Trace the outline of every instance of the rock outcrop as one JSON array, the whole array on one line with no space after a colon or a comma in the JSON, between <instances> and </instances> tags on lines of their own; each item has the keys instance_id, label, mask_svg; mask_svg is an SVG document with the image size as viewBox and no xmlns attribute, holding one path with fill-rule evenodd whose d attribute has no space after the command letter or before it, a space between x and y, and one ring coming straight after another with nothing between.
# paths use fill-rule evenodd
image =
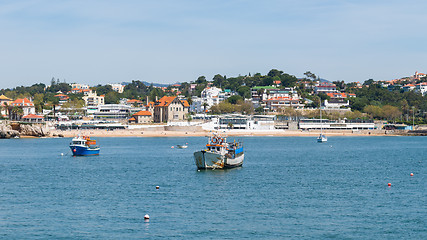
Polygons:
<instances>
[{"instance_id":1,"label":"rock outcrop","mask_svg":"<svg viewBox=\"0 0 427 240\"><path fill-rule=\"evenodd\" d=\"M42 127L35 125L20 125L20 131L21 135L32 136L42 137L47 136L50 134L49 131Z\"/></svg>"},{"instance_id":2,"label":"rock outcrop","mask_svg":"<svg viewBox=\"0 0 427 240\"><path fill-rule=\"evenodd\" d=\"M0 138L9 138L18 137L20 136L20 132L12 129L13 128L9 125L1 124L0 127Z\"/></svg>"}]
</instances>

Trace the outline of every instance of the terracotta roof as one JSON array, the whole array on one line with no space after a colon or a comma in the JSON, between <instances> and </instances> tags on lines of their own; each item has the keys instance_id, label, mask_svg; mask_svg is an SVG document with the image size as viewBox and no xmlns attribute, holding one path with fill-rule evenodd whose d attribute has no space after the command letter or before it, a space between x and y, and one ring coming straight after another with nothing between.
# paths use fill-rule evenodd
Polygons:
<instances>
[{"instance_id":1,"label":"terracotta roof","mask_svg":"<svg viewBox=\"0 0 427 240\"><path fill-rule=\"evenodd\" d=\"M136 113L132 116L151 116L152 115L151 112L147 111L140 111Z\"/></svg>"},{"instance_id":2,"label":"terracotta roof","mask_svg":"<svg viewBox=\"0 0 427 240\"><path fill-rule=\"evenodd\" d=\"M328 96L332 98L337 98L339 97L343 98L347 98L347 95L344 93L327 93Z\"/></svg>"},{"instance_id":3,"label":"terracotta roof","mask_svg":"<svg viewBox=\"0 0 427 240\"><path fill-rule=\"evenodd\" d=\"M26 98L22 99L17 99L11 103L11 106L34 106L34 105L31 101Z\"/></svg>"},{"instance_id":4,"label":"terracotta roof","mask_svg":"<svg viewBox=\"0 0 427 240\"><path fill-rule=\"evenodd\" d=\"M140 100L135 99L131 99L126 101L128 102L126 103L142 103L142 101Z\"/></svg>"},{"instance_id":5,"label":"terracotta roof","mask_svg":"<svg viewBox=\"0 0 427 240\"><path fill-rule=\"evenodd\" d=\"M0 100L7 100L11 101L13 100L9 98L4 95L1 95L0 98Z\"/></svg>"},{"instance_id":6,"label":"terracotta roof","mask_svg":"<svg viewBox=\"0 0 427 240\"><path fill-rule=\"evenodd\" d=\"M163 97L159 100L157 102L157 106L169 106L172 101L177 97L175 96L165 96Z\"/></svg>"},{"instance_id":7,"label":"terracotta roof","mask_svg":"<svg viewBox=\"0 0 427 240\"><path fill-rule=\"evenodd\" d=\"M190 107L190 106L187 100L181 100L182 104L183 102L184 107Z\"/></svg>"},{"instance_id":8,"label":"terracotta roof","mask_svg":"<svg viewBox=\"0 0 427 240\"><path fill-rule=\"evenodd\" d=\"M137 120L133 117L132 117L128 120L131 121L135 121Z\"/></svg>"},{"instance_id":9,"label":"terracotta roof","mask_svg":"<svg viewBox=\"0 0 427 240\"><path fill-rule=\"evenodd\" d=\"M154 102L149 102L148 105L145 106L149 107L154 106Z\"/></svg>"},{"instance_id":10,"label":"terracotta roof","mask_svg":"<svg viewBox=\"0 0 427 240\"><path fill-rule=\"evenodd\" d=\"M45 117L33 114L29 114L25 116L22 118L27 118L32 119L37 118L38 119L42 119Z\"/></svg>"},{"instance_id":11,"label":"terracotta roof","mask_svg":"<svg viewBox=\"0 0 427 240\"><path fill-rule=\"evenodd\" d=\"M54 96L57 97L67 97L68 99L68 96L63 94L58 94Z\"/></svg>"}]
</instances>

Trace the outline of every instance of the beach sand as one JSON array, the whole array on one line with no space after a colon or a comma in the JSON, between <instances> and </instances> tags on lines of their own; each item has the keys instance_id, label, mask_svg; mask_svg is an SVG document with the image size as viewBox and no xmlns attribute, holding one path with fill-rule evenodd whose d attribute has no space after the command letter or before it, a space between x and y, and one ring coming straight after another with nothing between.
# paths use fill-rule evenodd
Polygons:
<instances>
[{"instance_id":1,"label":"beach sand","mask_svg":"<svg viewBox=\"0 0 427 240\"><path fill-rule=\"evenodd\" d=\"M285 136L283 137L289 136L312 137L320 135L320 131L283 130L231 130L209 131L157 131L141 129L110 130L92 129L88 130L52 130L50 135L55 136L61 135L65 137L73 137L79 135L84 135L96 137L198 137L209 136L213 132L218 132L224 135L231 136ZM387 131L387 135L384 130L363 130L359 131L343 130L331 130L322 132L328 136L376 136L393 135Z\"/></svg>"}]
</instances>

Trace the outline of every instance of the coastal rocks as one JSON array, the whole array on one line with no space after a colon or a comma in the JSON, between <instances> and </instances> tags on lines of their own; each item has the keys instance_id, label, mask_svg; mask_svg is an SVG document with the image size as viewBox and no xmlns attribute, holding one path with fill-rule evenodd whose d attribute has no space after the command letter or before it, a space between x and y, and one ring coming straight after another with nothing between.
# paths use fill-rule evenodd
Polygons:
<instances>
[{"instance_id":1,"label":"coastal rocks","mask_svg":"<svg viewBox=\"0 0 427 240\"><path fill-rule=\"evenodd\" d=\"M49 131L48 131L42 127L35 125L21 125L20 127L20 131L22 135L30 136L34 136L41 137L47 136L50 134Z\"/></svg>"},{"instance_id":2,"label":"coastal rocks","mask_svg":"<svg viewBox=\"0 0 427 240\"><path fill-rule=\"evenodd\" d=\"M11 126L2 124L1 126L0 124L0 138L4 139L5 138L10 138L19 137L20 135L19 131L13 130Z\"/></svg>"}]
</instances>

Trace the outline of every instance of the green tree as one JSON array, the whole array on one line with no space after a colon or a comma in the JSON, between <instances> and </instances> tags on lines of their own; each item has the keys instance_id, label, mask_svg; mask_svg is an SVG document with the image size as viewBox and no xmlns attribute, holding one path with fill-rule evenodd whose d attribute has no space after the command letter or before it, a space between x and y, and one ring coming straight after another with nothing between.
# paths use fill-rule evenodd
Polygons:
<instances>
[{"instance_id":1,"label":"green tree","mask_svg":"<svg viewBox=\"0 0 427 240\"><path fill-rule=\"evenodd\" d=\"M105 96L104 100L106 104L118 104L120 100L119 95L117 92L113 91L109 92L105 95Z\"/></svg>"},{"instance_id":2,"label":"green tree","mask_svg":"<svg viewBox=\"0 0 427 240\"><path fill-rule=\"evenodd\" d=\"M241 96L237 95L234 95L230 97L227 99L227 103L228 102L232 104L237 104L239 100L240 101L243 101L243 98Z\"/></svg>"},{"instance_id":3,"label":"green tree","mask_svg":"<svg viewBox=\"0 0 427 240\"><path fill-rule=\"evenodd\" d=\"M237 93L244 98L247 99L251 98L251 89L247 86L241 86L237 88Z\"/></svg>"}]
</instances>

